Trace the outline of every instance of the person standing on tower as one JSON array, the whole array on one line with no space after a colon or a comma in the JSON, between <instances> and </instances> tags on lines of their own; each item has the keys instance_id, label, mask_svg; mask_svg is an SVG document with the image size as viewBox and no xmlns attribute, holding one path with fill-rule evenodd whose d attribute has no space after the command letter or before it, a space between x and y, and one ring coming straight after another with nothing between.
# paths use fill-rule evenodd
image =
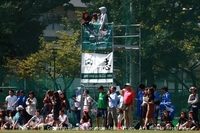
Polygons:
<instances>
[{"instance_id":1,"label":"person standing on tower","mask_svg":"<svg viewBox=\"0 0 200 133\"><path fill-rule=\"evenodd\" d=\"M100 26L99 31L100 29L100 31L108 29L107 28L108 19L107 16L107 12L106 14L107 10L106 7L100 7L99 10L101 11L100 22L99 20Z\"/></svg>"}]
</instances>

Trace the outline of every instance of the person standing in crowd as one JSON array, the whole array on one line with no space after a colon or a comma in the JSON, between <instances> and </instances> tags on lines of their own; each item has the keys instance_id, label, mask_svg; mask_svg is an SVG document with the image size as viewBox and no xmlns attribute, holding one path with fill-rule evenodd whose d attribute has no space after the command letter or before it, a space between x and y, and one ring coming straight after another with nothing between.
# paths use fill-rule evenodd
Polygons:
<instances>
[{"instance_id":1,"label":"person standing in crowd","mask_svg":"<svg viewBox=\"0 0 200 133\"><path fill-rule=\"evenodd\" d=\"M77 122L77 125L80 121L81 117L81 97L80 90L77 89L77 96L73 98L74 102L75 110L74 111Z\"/></svg>"},{"instance_id":2,"label":"person standing in crowd","mask_svg":"<svg viewBox=\"0 0 200 133\"><path fill-rule=\"evenodd\" d=\"M155 100L154 98L155 107L155 111L154 115L156 122L155 124L157 124L158 118L159 113L160 103L159 93L157 91L157 87L154 83L151 87L153 88L154 92Z\"/></svg>"},{"instance_id":3,"label":"person standing in crowd","mask_svg":"<svg viewBox=\"0 0 200 133\"><path fill-rule=\"evenodd\" d=\"M95 130L98 130L99 128L100 121L100 117L103 117L103 125L102 130L105 130L106 126L107 118L107 112L108 100L108 96L106 92L104 92L104 88L105 87L101 86L99 88L98 87L99 95L97 103L97 108L96 121L96 125Z\"/></svg>"},{"instance_id":4,"label":"person standing in crowd","mask_svg":"<svg viewBox=\"0 0 200 133\"><path fill-rule=\"evenodd\" d=\"M123 113L123 108L124 94L125 89L121 89L123 90L120 90L120 95L118 96L119 102L117 110L118 114L118 123L117 128L120 129L122 128L120 127L124 124L122 122L124 114Z\"/></svg>"},{"instance_id":5,"label":"person standing in crowd","mask_svg":"<svg viewBox=\"0 0 200 133\"><path fill-rule=\"evenodd\" d=\"M154 92L155 100L160 100L159 95L159 93L157 91L157 85L154 84L150 87L153 88Z\"/></svg>"},{"instance_id":6,"label":"person standing in crowd","mask_svg":"<svg viewBox=\"0 0 200 133\"><path fill-rule=\"evenodd\" d=\"M37 103L37 99L36 99L33 91L30 91L29 94L29 96L26 101L26 106L27 104L26 110L29 115L34 116L35 114Z\"/></svg>"},{"instance_id":7,"label":"person standing in crowd","mask_svg":"<svg viewBox=\"0 0 200 133\"><path fill-rule=\"evenodd\" d=\"M7 114L9 114L11 112L13 116L15 113L15 105L14 104L17 99L18 98L14 95L14 91L11 89L10 91L9 89L9 94L5 99L5 103L7 106Z\"/></svg>"},{"instance_id":8,"label":"person standing in crowd","mask_svg":"<svg viewBox=\"0 0 200 133\"><path fill-rule=\"evenodd\" d=\"M146 102L147 106L147 110L145 119L144 128L142 129L147 129L147 125L149 125L153 123L156 124L154 116L155 109L154 100L155 96L154 95L154 89L152 88L148 88L148 101Z\"/></svg>"},{"instance_id":9,"label":"person standing in crowd","mask_svg":"<svg viewBox=\"0 0 200 133\"><path fill-rule=\"evenodd\" d=\"M139 117L140 129L142 128L144 124L142 115L143 109L142 111L142 106L141 106L143 102L143 98L144 94L145 86L144 84L141 84L138 86L139 90L135 99L136 99L137 103L137 109L136 116Z\"/></svg>"},{"instance_id":10,"label":"person standing in crowd","mask_svg":"<svg viewBox=\"0 0 200 133\"><path fill-rule=\"evenodd\" d=\"M68 112L66 111L70 109L70 107L69 102L67 98L65 93L63 92L62 92L59 94L61 102L61 107L65 112L66 113Z\"/></svg>"},{"instance_id":11,"label":"person standing in crowd","mask_svg":"<svg viewBox=\"0 0 200 133\"><path fill-rule=\"evenodd\" d=\"M19 98L20 96L20 90L16 90L15 93L16 97ZM17 104L16 106L18 106Z\"/></svg>"},{"instance_id":12,"label":"person standing in crowd","mask_svg":"<svg viewBox=\"0 0 200 133\"><path fill-rule=\"evenodd\" d=\"M144 122L146 117L147 111L147 103L149 99L148 92L148 88L145 88L143 98L143 103L141 104L142 110L142 119ZM142 124L139 129L140 130L142 130L144 126L144 124L142 128Z\"/></svg>"},{"instance_id":13,"label":"person standing in crowd","mask_svg":"<svg viewBox=\"0 0 200 133\"><path fill-rule=\"evenodd\" d=\"M197 102L198 104L198 98L197 89L195 87L191 87L189 90L191 94L189 95L188 100L189 107L189 111L193 111L194 115L194 117L195 121L199 121L198 116L198 107Z\"/></svg>"},{"instance_id":14,"label":"person standing in crowd","mask_svg":"<svg viewBox=\"0 0 200 133\"><path fill-rule=\"evenodd\" d=\"M83 94L84 100L83 110L88 110L90 113L92 99L91 98L89 94L89 90L85 90Z\"/></svg>"},{"instance_id":15,"label":"person standing in crowd","mask_svg":"<svg viewBox=\"0 0 200 133\"><path fill-rule=\"evenodd\" d=\"M118 95L116 93L116 87L112 86L110 89L109 91L108 89L108 109L107 124L108 129L109 127L112 128L115 126L116 129L117 125L117 109L116 109L119 99L118 100Z\"/></svg>"},{"instance_id":16,"label":"person standing in crowd","mask_svg":"<svg viewBox=\"0 0 200 133\"><path fill-rule=\"evenodd\" d=\"M130 83L126 83L125 87L124 100L124 127L125 125L124 129L128 129L132 127L133 125L133 119L132 115L134 108L134 104L135 94L131 87Z\"/></svg>"},{"instance_id":17,"label":"person standing in crowd","mask_svg":"<svg viewBox=\"0 0 200 133\"><path fill-rule=\"evenodd\" d=\"M163 91L162 99L162 103L169 104L171 104L171 95L168 91L168 87L164 87L166 86L162 87L162 93Z\"/></svg>"},{"instance_id":18,"label":"person standing in crowd","mask_svg":"<svg viewBox=\"0 0 200 133\"><path fill-rule=\"evenodd\" d=\"M52 91L48 90L46 93L44 98L43 101L44 107L43 105L43 110L42 114L45 120L45 118L49 113L50 115L50 113L52 109L52 105L50 97L54 96L53 95Z\"/></svg>"},{"instance_id":19,"label":"person standing in crowd","mask_svg":"<svg viewBox=\"0 0 200 133\"><path fill-rule=\"evenodd\" d=\"M76 97L74 96L76 95L72 96L68 99L70 107L71 108L67 111L67 115L69 120L72 124L77 124L75 123L74 122L74 111L72 109L74 105L74 100L71 98Z\"/></svg>"},{"instance_id":20,"label":"person standing in crowd","mask_svg":"<svg viewBox=\"0 0 200 133\"><path fill-rule=\"evenodd\" d=\"M25 94L24 90L20 90L22 91L18 91L20 92L19 96L18 96L16 101L15 101L14 105L18 106L21 105L24 107L22 108L26 108L26 102L27 98Z\"/></svg>"},{"instance_id":21,"label":"person standing in crowd","mask_svg":"<svg viewBox=\"0 0 200 133\"><path fill-rule=\"evenodd\" d=\"M61 108L61 103L60 99L59 94L56 90L53 94L53 97L49 97L51 98L51 102L53 106L53 115L56 126L56 131L59 126L59 112Z\"/></svg>"},{"instance_id":22,"label":"person standing in crowd","mask_svg":"<svg viewBox=\"0 0 200 133\"><path fill-rule=\"evenodd\" d=\"M20 90L16 90L15 93L16 98L17 96L17 99L20 99ZM17 102L17 103L14 103L15 107L19 106L21 104L17 104L19 103L17 101L14 102Z\"/></svg>"}]
</instances>

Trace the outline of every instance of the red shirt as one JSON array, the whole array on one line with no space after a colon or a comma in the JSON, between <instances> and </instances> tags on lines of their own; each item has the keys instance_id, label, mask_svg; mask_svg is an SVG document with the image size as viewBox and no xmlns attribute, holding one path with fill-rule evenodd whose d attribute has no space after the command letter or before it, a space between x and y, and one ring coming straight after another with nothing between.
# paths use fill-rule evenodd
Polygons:
<instances>
[{"instance_id":1,"label":"red shirt","mask_svg":"<svg viewBox=\"0 0 200 133\"><path fill-rule=\"evenodd\" d=\"M135 95L134 91L130 89L131 90L127 90L126 88L124 95L124 104L127 104L132 105L133 103L133 99L135 99Z\"/></svg>"}]
</instances>

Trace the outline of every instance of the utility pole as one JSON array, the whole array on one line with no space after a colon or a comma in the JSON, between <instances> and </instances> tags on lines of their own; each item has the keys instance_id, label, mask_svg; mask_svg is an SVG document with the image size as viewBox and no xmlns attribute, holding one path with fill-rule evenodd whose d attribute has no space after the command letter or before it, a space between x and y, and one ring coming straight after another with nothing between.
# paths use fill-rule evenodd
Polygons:
<instances>
[{"instance_id":1,"label":"utility pole","mask_svg":"<svg viewBox=\"0 0 200 133\"><path fill-rule=\"evenodd\" d=\"M54 88L54 92L57 88L56 79L56 60L57 54L57 50L60 50L56 47L58 47L58 44L57 43L52 46L54 47L49 50L52 50L53 60L53 68L54 66L53 73L53 80L54 86L53 84Z\"/></svg>"},{"instance_id":2,"label":"utility pole","mask_svg":"<svg viewBox=\"0 0 200 133\"><path fill-rule=\"evenodd\" d=\"M54 87L54 92L56 89L56 63L57 51L55 50L58 50L54 48L52 53L53 55L54 69L53 73L54 71L53 75Z\"/></svg>"}]
</instances>

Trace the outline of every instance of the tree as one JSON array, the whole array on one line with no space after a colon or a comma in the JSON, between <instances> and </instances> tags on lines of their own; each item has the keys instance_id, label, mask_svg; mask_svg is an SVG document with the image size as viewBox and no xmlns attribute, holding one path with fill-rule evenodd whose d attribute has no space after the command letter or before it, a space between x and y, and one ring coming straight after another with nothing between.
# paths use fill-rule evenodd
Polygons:
<instances>
[{"instance_id":1,"label":"tree","mask_svg":"<svg viewBox=\"0 0 200 133\"><path fill-rule=\"evenodd\" d=\"M74 32L70 34L70 35L65 32L67 31L58 31L57 34L59 35L59 39L55 42L55 41L51 42L47 42L41 38L41 42L42 46L41 46L39 51L35 53L32 54L25 59L21 60L22 59L8 59L7 65L5 67L9 70L15 71L16 75L21 78L25 78L31 80L35 80L35 81L39 80L43 78L48 78L52 79L52 81L58 78L62 78L65 83L65 87L67 88L73 80L75 78L79 76L80 72L80 60L81 54L80 48L77 44L79 39L80 34L78 32ZM56 50L55 64L56 68L54 68L54 55L53 55ZM55 43L58 44L58 47L54 47ZM54 77L54 72L55 74L56 77Z\"/></svg>"},{"instance_id":2,"label":"tree","mask_svg":"<svg viewBox=\"0 0 200 133\"><path fill-rule=\"evenodd\" d=\"M183 84L187 88L189 87L182 82L180 77L177 76L177 71L181 70L187 73L191 77L194 86L198 86L197 81L198 77L194 73L194 68L198 67L199 63L197 63L199 59L199 28L197 23L199 22L199 7L200 1L193 0L189 1L172 0L168 1L164 0L155 0L151 1L139 0L128 0L130 1L121 0L116 3L112 0L103 1L97 0L84 0L89 6L89 11L94 11L98 9L98 7L103 6L107 7L109 19L110 22L114 22L116 24L121 24L140 23L142 26L142 79L148 79L148 85L154 84L154 77L158 78L166 78L172 76L179 82ZM132 7L133 10L128 10ZM120 32L125 33L124 30ZM176 71L174 74L174 70Z\"/></svg>"},{"instance_id":3,"label":"tree","mask_svg":"<svg viewBox=\"0 0 200 133\"><path fill-rule=\"evenodd\" d=\"M0 63L4 65L4 61L3 58L6 57L14 58L17 57L22 57L24 58L32 53L37 51L40 45L39 41L40 37L43 33L43 31L49 23L52 23L52 19L51 22L48 16L43 17L43 21L41 21L42 16L44 13L48 13L49 11L53 11L54 8L58 6L62 6L64 3L68 3L67 7L71 7L72 5L68 2L71 0L37 0L39 1L33 0L1 0L0 3L0 15L2 19L0 21L0 48L1 46L0 53ZM4 76L2 75L0 82L2 82ZM3 70L4 69L2 67L1 70ZM3 75L3 71L1 72Z\"/></svg>"},{"instance_id":4,"label":"tree","mask_svg":"<svg viewBox=\"0 0 200 133\"><path fill-rule=\"evenodd\" d=\"M193 29L197 28L198 16L199 8L197 5L200 3L197 1L180 1L176 0L166 1L153 1L150 3L144 2L146 1L141 1L138 3L139 7L134 9L138 9L136 15L137 21L143 25L142 31L143 37L142 35L143 40L144 54L143 59L145 74L149 79L155 79L151 76L160 76L160 78L167 77L171 75L176 78L178 77L173 74L172 69L178 70L181 69L189 69L196 61L199 57L199 53L198 49L199 38L198 33ZM152 72L154 74L147 74ZM150 84L154 83L152 81Z\"/></svg>"},{"instance_id":5,"label":"tree","mask_svg":"<svg viewBox=\"0 0 200 133\"><path fill-rule=\"evenodd\" d=\"M54 8L58 6L62 6L64 3L68 3L70 1L68 0L56 0L58 1L50 0L37 1L33 0L24 0L20 1L16 0L3 0L0 4L0 14L3 19L0 20L0 26L1 28L0 33L1 37L0 44L3 48L1 53L5 53L8 56L24 56L28 55L32 52L36 52L39 46L39 37L48 24L52 23L52 19L50 22L48 18L46 18L42 21L40 21L41 17L43 13L47 13ZM69 6L71 6L70 3Z\"/></svg>"}]
</instances>

